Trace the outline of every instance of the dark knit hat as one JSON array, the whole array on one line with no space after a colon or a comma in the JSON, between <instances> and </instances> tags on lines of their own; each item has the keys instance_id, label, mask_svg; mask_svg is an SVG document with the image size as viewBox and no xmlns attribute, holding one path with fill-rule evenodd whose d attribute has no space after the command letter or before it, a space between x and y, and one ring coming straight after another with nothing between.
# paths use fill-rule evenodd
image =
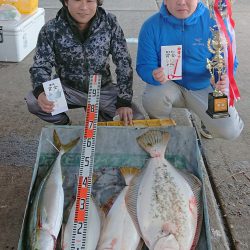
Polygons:
<instances>
[{"instance_id":1,"label":"dark knit hat","mask_svg":"<svg viewBox=\"0 0 250 250\"><path fill-rule=\"evenodd\" d=\"M103 4L103 0L97 0L97 5L100 6ZM65 0L60 0L60 1L64 6L65 4L64 5Z\"/></svg>"}]
</instances>

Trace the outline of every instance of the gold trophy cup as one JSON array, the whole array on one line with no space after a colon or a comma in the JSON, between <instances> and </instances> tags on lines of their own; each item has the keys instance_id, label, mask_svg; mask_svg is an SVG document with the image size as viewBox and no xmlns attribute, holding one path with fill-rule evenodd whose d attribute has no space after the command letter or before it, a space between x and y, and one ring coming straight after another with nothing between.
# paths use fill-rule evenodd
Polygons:
<instances>
[{"instance_id":1,"label":"gold trophy cup","mask_svg":"<svg viewBox=\"0 0 250 250\"><path fill-rule=\"evenodd\" d=\"M214 83L215 89L212 93L209 93L208 98L208 108L206 112L210 117L214 119L217 118L222 118L229 117L228 110L228 99L227 95L226 95L219 90L216 89L215 78L215 74L217 74L219 80L221 76L221 75L226 73L225 66L225 64L223 55L223 44L221 40L220 34L217 25L210 29L213 35L212 39L208 39L208 48L211 53L215 55L213 57L211 60L207 59L207 68L209 71L211 75L211 81Z\"/></svg>"}]
</instances>

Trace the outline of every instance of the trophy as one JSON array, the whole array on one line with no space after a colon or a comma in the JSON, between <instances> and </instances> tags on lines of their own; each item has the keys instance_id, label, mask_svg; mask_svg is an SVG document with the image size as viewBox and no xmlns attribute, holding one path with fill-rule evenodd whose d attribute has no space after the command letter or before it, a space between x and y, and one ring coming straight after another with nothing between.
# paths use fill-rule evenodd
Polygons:
<instances>
[{"instance_id":1,"label":"trophy","mask_svg":"<svg viewBox=\"0 0 250 250\"><path fill-rule=\"evenodd\" d=\"M207 59L207 68L211 75L211 80L215 89L212 93L209 93L208 98L208 105L207 114L212 118L220 118L229 117L228 110L228 99L227 95L221 92L220 90L216 89L216 82L215 77L219 80L223 74L228 73L225 66L224 53L224 46L228 45L225 37L221 35L218 25L214 25L216 26L210 27L212 34L212 39L208 39L207 45L210 52L214 55L211 60ZM217 14L223 19L227 18L228 13L228 9L227 2L220 0L214 1L216 0L207 0L207 5L210 11L211 16L216 20L215 8L215 2L217 2Z\"/></svg>"},{"instance_id":2,"label":"trophy","mask_svg":"<svg viewBox=\"0 0 250 250\"><path fill-rule=\"evenodd\" d=\"M207 59L207 68L209 71L211 75L211 80L215 85L215 90L211 93L209 93L208 98L208 105L207 114L212 118L222 118L227 117L229 116L228 111L228 99L227 95L226 95L219 90L216 89L215 79L215 75L217 75L219 79L226 72L224 59L223 54L224 48L221 37L220 38L220 33L217 26L213 26L215 27L210 28L212 33L212 39L208 39L208 48L211 53L215 55L213 57L211 60Z\"/></svg>"}]
</instances>

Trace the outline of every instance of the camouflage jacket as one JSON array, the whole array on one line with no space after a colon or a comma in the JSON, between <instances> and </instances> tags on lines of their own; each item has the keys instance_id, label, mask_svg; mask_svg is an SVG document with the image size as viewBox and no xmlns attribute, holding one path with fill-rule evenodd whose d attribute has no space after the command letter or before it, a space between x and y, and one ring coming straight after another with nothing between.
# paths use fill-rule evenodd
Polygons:
<instances>
[{"instance_id":1,"label":"camouflage jacket","mask_svg":"<svg viewBox=\"0 0 250 250\"><path fill-rule=\"evenodd\" d=\"M131 106L132 97L133 93L132 89L133 73L131 65L131 58L129 54L124 34L114 15L108 13L99 6L97 14L92 22L84 40L80 38L73 26L65 16L65 10L62 8L58 13L56 17L45 24L39 34L37 45L34 57L34 62L30 70L33 87L33 92L36 97L43 91L42 83L46 81L51 80L53 67L55 70L56 74L60 79L63 85L85 92L88 92L88 79L90 74L102 74L102 87L113 83L110 68L109 60L111 54L112 60L116 67L116 75L118 94L116 107Z\"/></svg>"}]
</instances>

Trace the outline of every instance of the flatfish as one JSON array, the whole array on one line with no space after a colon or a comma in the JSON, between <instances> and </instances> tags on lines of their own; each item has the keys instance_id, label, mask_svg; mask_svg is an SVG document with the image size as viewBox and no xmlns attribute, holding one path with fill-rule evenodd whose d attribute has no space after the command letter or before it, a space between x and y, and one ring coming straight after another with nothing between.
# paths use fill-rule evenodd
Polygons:
<instances>
[{"instance_id":1,"label":"flatfish","mask_svg":"<svg viewBox=\"0 0 250 250\"><path fill-rule=\"evenodd\" d=\"M98 245L98 250L132 250L141 249L141 245L140 236L127 210L127 207L125 201L125 196L129 186L129 184L134 175L138 174L140 170L136 168L123 167L120 170L125 179L126 185L115 200L111 208L107 213L106 217L104 221L103 227Z\"/></svg>"},{"instance_id":2,"label":"flatfish","mask_svg":"<svg viewBox=\"0 0 250 250\"><path fill-rule=\"evenodd\" d=\"M128 191L126 199L129 212L145 243L149 249L160 250L178 250L189 250L194 247L198 240L198 221L201 217L200 199L201 183L198 178L193 175L182 172L171 165L164 157L167 144L171 135L165 131L155 130L150 130L137 138L137 141L142 148L149 153L151 157L147 162L142 173L133 179Z\"/></svg>"},{"instance_id":3,"label":"flatfish","mask_svg":"<svg viewBox=\"0 0 250 250\"><path fill-rule=\"evenodd\" d=\"M96 249L100 234L101 229L102 217L100 214L99 210L95 203L95 202L91 196L90 197L89 206L88 223L86 249L90 250L94 250ZM68 218L68 220L65 227L63 227L63 231L62 250L70 250L71 248L71 240L73 227L74 223L75 211L76 202L74 202Z\"/></svg>"}]
</instances>

